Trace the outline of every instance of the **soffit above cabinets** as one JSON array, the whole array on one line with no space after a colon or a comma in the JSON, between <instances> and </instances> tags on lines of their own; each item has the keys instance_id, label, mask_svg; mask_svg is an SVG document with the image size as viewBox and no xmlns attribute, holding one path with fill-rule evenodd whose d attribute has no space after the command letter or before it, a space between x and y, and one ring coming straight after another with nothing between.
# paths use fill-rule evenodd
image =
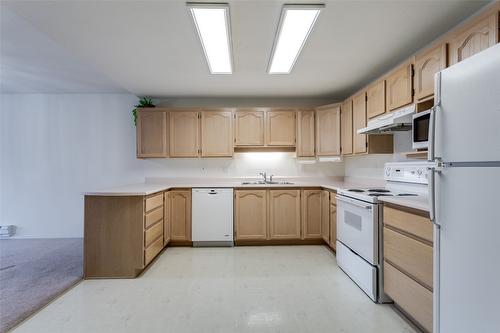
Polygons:
<instances>
[{"instance_id":1,"label":"soffit above cabinets","mask_svg":"<svg viewBox=\"0 0 500 333\"><path fill-rule=\"evenodd\" d=\"M284 1L228 1L230 8L234 69L231 75L210 75L197 35L185 1L168 1L2 1L1 6L21 18L77 59L93 68L123 89L139 96L172 97L322 97L343 98L455 25L487 3L479 1L437 1L433 2L411 1L322 1L325 5L291 75L270 75L266 73L277 26ZM5 52L15 52L16 42L2 46L2 59ZM27 58L25 63L15 63L20 68L30 68L32 59ZM67 74L68 81L78 75L69 70ZM12 38L18 37L11 28ZM2 68L10 64L2 63ZM34 48L31 53L38 54Z\"/></svg>"}]
</instances>

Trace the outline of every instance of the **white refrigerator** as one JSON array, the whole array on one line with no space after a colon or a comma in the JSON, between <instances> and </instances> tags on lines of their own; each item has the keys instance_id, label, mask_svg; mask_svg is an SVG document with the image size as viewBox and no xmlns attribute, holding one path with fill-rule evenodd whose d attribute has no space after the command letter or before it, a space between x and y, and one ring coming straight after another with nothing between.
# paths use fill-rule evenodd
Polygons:
<instances>
[{"instance_id":1,"label":"white refrigerator","mask_svg":"<svg viewBox=\"0 0 500 333\"><path fill-rule=\"evenodd\" d=\"M429 160L433 162L429 182L430 215L434 225L434 332L445 333L477 332L486 333L500 332L500 43L436 74L435 104L431 112L429 131Z\"/></svg>"}]
</instances>

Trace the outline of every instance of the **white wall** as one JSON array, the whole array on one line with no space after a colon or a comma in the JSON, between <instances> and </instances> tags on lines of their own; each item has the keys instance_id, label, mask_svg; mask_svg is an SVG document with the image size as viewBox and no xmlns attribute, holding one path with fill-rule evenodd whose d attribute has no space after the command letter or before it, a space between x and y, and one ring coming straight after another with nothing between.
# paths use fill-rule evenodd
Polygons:
<instances>
[{"instance_id":1,"label":"white wall","mask_svg":"<svg viewBox=\"0 0 500 333\"><path fill-rule=\"evenodd\" d=\"M38 94L3 94L1 100L1 170L0 223L18 225L17 237L83 237L83 198L80 193L88 189L142 181L144 178L141 161L135 159L135 131L130 112L137 99L135 96L126 94L71 94L42 95Z\"/></svg>"}]
</instances>

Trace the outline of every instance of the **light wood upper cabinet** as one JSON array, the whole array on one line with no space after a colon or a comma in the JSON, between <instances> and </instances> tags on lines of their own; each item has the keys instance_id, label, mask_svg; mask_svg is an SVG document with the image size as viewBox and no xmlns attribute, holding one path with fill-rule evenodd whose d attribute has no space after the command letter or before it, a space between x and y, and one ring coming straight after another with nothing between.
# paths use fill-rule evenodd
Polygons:
<instances>
[{"instance_id":1,"label":"light wood upper cabinet","mask_svg":"<svg viewBox=\"0 0 500 333\"><path fill-rule=\"evenodd\" d=\"M330 233L330 192L326 190L322 190L321 199L321 232L323 240L327 243L329 243Z\"/></svg>"},{"instance_id":2,"label":"light wood upper cabinet","mask_svg":"<svg viewBox=\"0 0 500 333\"><path fill-rule=\"evenodd\" d=\"M348 99L341 107L341 155L351 155L353 152L353 101Z\"/></svg>"},{"instance_id":3,"label":"light wood upper cabinet","mask_svg":"<svg viewBox=\"0 0 500 333\"><path fill-rule=\"evenodd\" d=\"M302 205L301 203L302 215L302 239L322 239L321 230L321 206L322 190L315 190L303 189L301 196Z\"/></svg>"},{"instance_id":4,"label":"light wood upper cabinet","mask_svg":"<svg viewBox=\"0 0 500 333\"><path fill-rule=\"evenodd\" d=\"M447 45L444 43L439 45L415 56L415 98L419 100L432 96L434 93L434 77L436 73L446 68L447 64Z\"/></svg>"},{"instance_id":5,"label":"light wood upper cabinet","mask_svg":"<svg viewBox=\"0 0 500 333\"><path fill-rule=\"evenodd\" d=\"M450 42L450 61L452 65L461 61L475 54L496 44L499 40L499 30L498 13L494 13L484 18L483 17L468 24L457 32L452 38Z\"/></svg>"},{"instance_id":6,"label":"light wood upper cabinet","mask_svg":"<svg viewBox=\"0 0 500 333\"><path fill-rule=\"evenodd\" d=\"M199 111L169 111L170 133L170 157L198 157L199 153Z\"/></svg>"},{"instance_id":7,"label":"light wood upper cabinet","mask_svg":"<svg viewBox=\"0 0 500 333\"><path fill-rule=\"evenodd\" d=\"M267 237L267 190L235 190L235 240L265 240Z\"/></svg>"},{"instance_id":8,"label":"light wood upper cabinet","mask_svg":"<svg viewBox=\"0 0 500 333\"><path fill-rule=\"evenodd\" d=\"M315 115L314 110L298 110L297 113L297 157L315 157Z\"/></svg>"},{"instance_id":9,"label":"light wood upper cabinet","mask_svg":"<svg viewBox=\"0 0 500 333\"><path fill-rule=\"evenodd\" d=\"M270 239L299 239L301 231L300 200L300 190L269 190L269 211L270 233Z\"/></svg>"},{"instance_id":10,"label":"light wood upper cabinet","mask_svg":"<svg viewBox=\"0 0 500 333\"><path fill-rule=\"evenodd\" d=\"M354 154L362 154L367 152L367 134L357 134L357 130L366 127L367 122L366 115L366 95L364 92L353 97L353 132L354 130L353 139L353 150Z\"/></svg>"},{"instance_id":11,"label":"light wood upper cabinet","mask_svg":"<svg viewBox=\"0 0 500 333\"><path fill-rule=\"evenodd\" d=\"M412 66L414 66L410 63L400 67L393 72L387 77L386 82L386 96L387 110L391 111L401 107L413 103L413 90Z\"/></svg>"},{"instance_id":12,"label":"light wood upper cabinet","mask_svg":"<svg viewBox=\"0 0 500 333\"><path fill-rule=\"evenodd\" d=\"M136 129L136 139L137 149L136 153L138 158L168 157L167 133L167 114L165 111L149 110L142 109L138 111Z\"/></svg>"},{"instance_id":13,"label":"light wood upper cabinet","mask_svg":"<svg viewBox=\"0 0 500 333\"><path fill-rule=\"evenodd\" d=\"M233 114L231 109L224 109L222 110L204 110L201 113L201 157L218 157L233 156Z\"/></svg>"},{"instance_id":14,"label":"light wood upper cabinet","mask_svg":"<svg viewBox=\"0 0 500 333\"><path fill-rule=\"evenodd\" d=\"M263 146L265 142L264 137L264 127L265 111L261 109L259 110L238 110L235 114L235 146Z\"/></svg>"},{"instance_id":15,"label":"light wood upper cabinet","mask_svg":"<svg viewBox=\"0 0 500 333\"><path fill-rule=\"evenodd\" d=\"M336 105L332 106L327 106L319 107L316 111L316 156L336 156L340 155L340 106Z\"/></svg>"},{"instance_id":16,"label":"light wood upper cabinet","mask_svg":"<svg viewBox=\"0 0 500 333\"><path fill-rule=\"evenodd\" d=\"M381 80L373 85L367 89L366 93L367 97L367 117L372 118L385 113L386 109L386 84L385 80Z\"/></svg>"},{"instance_id":17,"label":"light wood upper cabinet","mask_svg":"<svg viewBox=\"0 0 500 333\"><path fill-rule=\"evenodd\" d=\"M168 192L169 216L171 227L171 241L191 241L191 190L173 190Z\"/></svg>"},{"instance_id":18,"label":"light wood upper cabinet","mask_svg":"<svg viewBox=\"0 0 500 333\"><path fill-rule=\"evenodd\" d=\"M266 144L269 146L295 146L296 138L296 110L269 110L266 114Z\"/></svg>"}]
</instances>

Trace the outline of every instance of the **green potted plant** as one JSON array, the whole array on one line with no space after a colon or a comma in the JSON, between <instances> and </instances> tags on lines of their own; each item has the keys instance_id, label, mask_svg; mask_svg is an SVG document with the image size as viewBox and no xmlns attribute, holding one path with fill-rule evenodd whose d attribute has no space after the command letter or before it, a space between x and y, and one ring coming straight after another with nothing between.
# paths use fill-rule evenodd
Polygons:
<instances>
[{"instance_id":1,"label":"green potted plant","mask_svg":"<svg viewBox=\"0 0 500 333\"><path fill-rule=\"evenodd\" d=\"M152 108L156 106L153 103L151 98L144 97L140 98L140 99L138 104L134 106L134 108L132 112L135 126L137 123L137 113L139 108Z\"/></svg>"}]
</instances>

